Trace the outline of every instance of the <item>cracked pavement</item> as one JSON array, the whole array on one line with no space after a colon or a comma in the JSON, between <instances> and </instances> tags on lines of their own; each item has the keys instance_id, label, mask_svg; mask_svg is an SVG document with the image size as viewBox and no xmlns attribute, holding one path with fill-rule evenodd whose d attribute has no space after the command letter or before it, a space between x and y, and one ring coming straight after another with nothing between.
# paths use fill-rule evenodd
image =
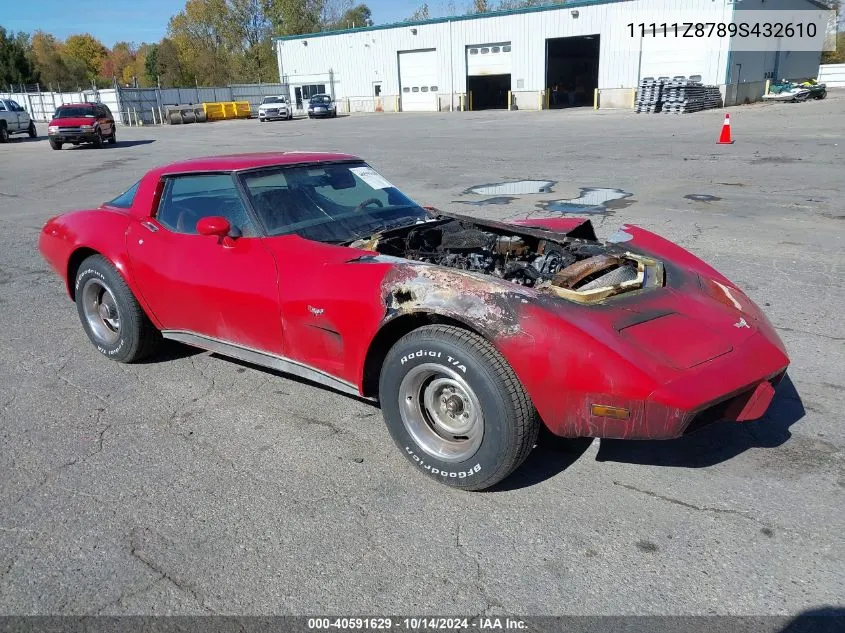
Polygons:
<instances>
[{"instance_id":1,"label":"cracked pavement","mask_svg":"<svg viewBox=\"0 0 845 633\"><path fill-rule=\"evenodd\" d=\"M834 91L826 101L731 108L734 146L715 145L724 111L671 116L604 111L518 112L371 116L264 124L249 121L157 128L123 128L117 147L50 151L45 138L0 144L0 577L0 614L465 614L709 614L788 615L845 602L844 374L843 191L845 92ZM625 207L590 216L603 237L625 222L639 224L687 247L741 285L765 310L787 344L793 364L766 418L753 423L714 425L682 440L667 442L543 441L516 475L492 493L460 493L421 477L395 447L373 405L272 372L172 343L152 362L122 367L99 356L85 337L74 306L35 248L39 228L54 213L98 204L126 189L153 165L193 156L279 149L339 150L359 154L419 202L496 219L539 215L542 201L576 198L583 187L616 188L632 194ZM463 192L477 185L525 179L558 181L551 193L510 197L506 204L466 205L486 197Z\"/></svg>"}]
</instances>

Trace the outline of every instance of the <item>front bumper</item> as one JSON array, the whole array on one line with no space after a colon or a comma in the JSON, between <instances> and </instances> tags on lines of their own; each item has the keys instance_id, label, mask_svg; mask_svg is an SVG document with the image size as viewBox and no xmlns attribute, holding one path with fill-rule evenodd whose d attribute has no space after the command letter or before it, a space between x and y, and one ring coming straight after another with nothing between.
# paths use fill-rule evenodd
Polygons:
<instances>
[{"instance_id":1,"label":"front bumper","mask_svg":"<svg viewBox=\"0 0 845 633\"><path fill-rule=\"evenodd\" d=\"M94 131L89 132L67 133L52 133L48 135L50 141L66 143L92 143L96 141L97 137Z\"/></svg>"},{"instance_id":2,"label":"front bumper","mask_svg":"<svg viewBox=\"0 0 845 633\"><path fill-rule=\"evenodd\" d=\"M328 111L309 111L309 115L316 118L326 117L330 117L334 115L335 111L333 109Z\"/></svg>"},{"instance_id":3,"label":"front bumper","mask_svg":"<svg viewBox=\"0 0 845 633\"><path fill-rule=\"evenodd\" d=\"M594 437L620 439L672 439L698 429L713 422L729 420L740 422L758 419L764 415L774 397L774 389L785 375L790 359L759 331L732 352L684 372L681 376L663 385L641 400L629 399L611 394L588 393L582 395L576 409L563 419L545 421L552 432L566 437ZM628 419L614 419L592 415L591 404L601 404L626 409L631 413Z\"/></svg>"},{"instance_id":4,"label":"front bumper","mask_svg":"<svg viewBox=\"0 0 845 633\"><path fill-rule=\"evenodd\" d=\"M289 117L289 112L285 111L267 112L263 112L259 111L259 119L266 120L276 120L285 119Z\"/></svg>"}]
</instances>

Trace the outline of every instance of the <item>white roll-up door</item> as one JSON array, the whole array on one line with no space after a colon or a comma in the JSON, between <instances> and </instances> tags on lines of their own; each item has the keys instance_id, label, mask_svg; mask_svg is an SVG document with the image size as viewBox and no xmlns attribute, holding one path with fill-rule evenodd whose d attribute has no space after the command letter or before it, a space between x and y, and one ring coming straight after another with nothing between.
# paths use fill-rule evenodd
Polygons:
<instances>
[{"instance_id":1,"label":"white roll-up door","mask_svg":"<svg viewBox=\"0 0 845 633\"><path fill-rule=\"evenodd\" d=\"M439 87L438 83L437 60L436 49L427 50L399 52L399 66L401 97L401 110L406 111L438 111L437 94Z\"/></svg>"},{"instance_id":2,"label":"white roll-up door","mask_svg":"<svg viewBox=\"0 0 845 633\"><path fill-rule=\"evenodd\" d=\"M511 46L510 41L490 44L467 46L467 76L504 75L511 74Z\"/></svg>"}]
</instances>

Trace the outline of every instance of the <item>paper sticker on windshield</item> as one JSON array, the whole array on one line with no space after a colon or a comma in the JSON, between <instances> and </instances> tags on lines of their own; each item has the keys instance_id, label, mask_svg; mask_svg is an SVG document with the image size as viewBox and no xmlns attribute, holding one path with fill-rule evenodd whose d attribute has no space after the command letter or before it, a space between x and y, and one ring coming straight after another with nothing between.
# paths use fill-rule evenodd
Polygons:
<instances>
[{"instance_id":1,"label":"paper sticker on windshield","mask_svg":"<svg viewBox=\"0 0 845 633\"><path fill-rule=\"evenodd\" d=\"M384 189L391 188L394 186L382 176L370 167L356 167L349 170L356 175L367 184L374 189Z\"/></svg>"}]
</instances>

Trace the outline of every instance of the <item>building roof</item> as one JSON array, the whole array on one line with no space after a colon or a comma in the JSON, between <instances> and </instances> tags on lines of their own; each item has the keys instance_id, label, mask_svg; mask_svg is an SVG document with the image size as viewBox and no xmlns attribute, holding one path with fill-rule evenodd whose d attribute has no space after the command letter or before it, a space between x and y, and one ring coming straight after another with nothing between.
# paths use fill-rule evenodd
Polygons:
<instances>
[{"instance_id":1,"label":"building roof","mask_svg":"<svg viewBox=\"0 0 845 633\"><path fill-rule=\"evenodd\" d=\"M632 0L570 0L564 3L560 3L514 9L491 11L484 13L453 16L416 21L408 21L348 29L325 31L304 34L272 37L275 41L297 40L351 33L373 31L405 27L435 24L469 20L474 20L511 15L540 12L554 10L572 9L585 6L627 2Z\"/></svg>"}]
</instances>

